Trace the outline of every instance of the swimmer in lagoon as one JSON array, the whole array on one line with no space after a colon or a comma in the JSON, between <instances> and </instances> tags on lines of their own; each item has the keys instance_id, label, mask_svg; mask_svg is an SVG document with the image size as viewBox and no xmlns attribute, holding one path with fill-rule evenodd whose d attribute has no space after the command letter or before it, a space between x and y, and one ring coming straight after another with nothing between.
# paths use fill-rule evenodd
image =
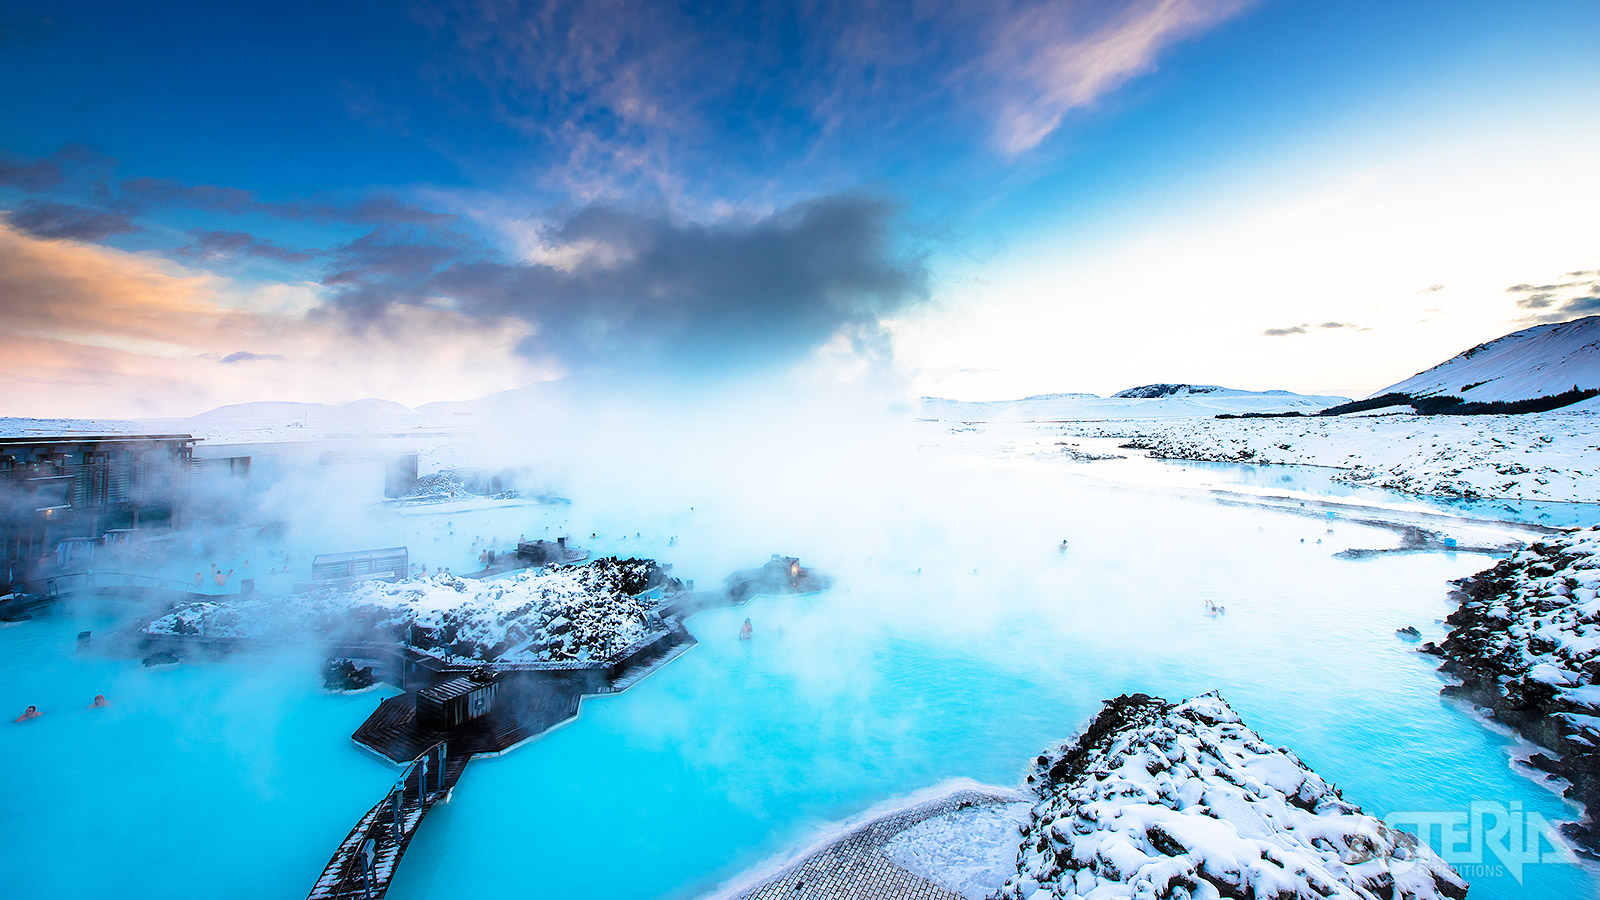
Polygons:
<instances>
[{"instance_id":1,"label":"swimmer in lagoon","mask_svg":"<svg viewBox=\"0 0 1600 900\"><path fill-rule=\"evenodd\" d=\"M35 705L29 705L15 721L15 723L19 723L42 716L42 714Z\"/></svg>"},{"instance_id":2,"label":"swimmer in lagoon","mask_svg":"<svg viewBox=\"0 0 1600 900\"><path fill-rule=\"evenodd\" d=\"M739 638L742 641L753 639L753 626L751 618L746 618L740 631Z\"/></svg>"}]
</instances>

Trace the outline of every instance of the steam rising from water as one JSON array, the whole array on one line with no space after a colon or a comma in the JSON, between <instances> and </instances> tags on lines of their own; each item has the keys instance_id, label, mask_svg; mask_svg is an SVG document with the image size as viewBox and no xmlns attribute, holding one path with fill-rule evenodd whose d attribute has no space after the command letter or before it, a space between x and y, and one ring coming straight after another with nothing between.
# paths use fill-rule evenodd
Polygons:
<instances>
[{"instance_id":1,"label":"steam rising from water","mask_svg":"<svg viewBox=\"0 0 1600 900\"><path fill-rule=\"evenodd\" d=\"M237 534L223 521L175 570L215 557L236 570L250 553L253 575L289 553L295 574L261 590L287 589L315 553L406 544L414 561L469 571L478 543L569 534L598 554L654 556L705 588L777 551L834 578L825 595L760 598L746 608L702 613L688 623L703 644L621 696L587 703L580 721L506 757L474 765L453 803L436 811L408 854L394 897L459 890L495 893L533 877L551 895L582 894L621 846L631 864L613 875L616 896L684 895L884 797L958 775L1013 783L1032 754L1076 729L1101 699L1131 689L1182 697L1218 687L1261 734L1286 744L1372 810L1455 808L1488 791L1560 817L1560 803L1505 770L1502 742L1438 699L1433 667L1392 636L1404 624L1438 637L1447 581L1483 567L1482 557L1426 555L1347 561L1331 556L1341 548L1395 546L1393 532L1080 479L1098 470L1060 458L1048 426L977 427L920 422L870 391L788 390L768 384L688 398L648 390L628 399L570 396L513 402L427 448L424 458L518 472L518 488L567 496L572 503L379 510L372 486L333 466L286 471L246 516L284 522L281 533ZM308 716L284 679L314 680L318 638L310 634L300 657L181 668L161 674L123 668L113 688L114 716L158 716L174 750L144 729L143 753L215 768L151 778L178 808L198 785L212 782L267 799L277 790L310 807L326 839L275 850L280 868L306 870L291 886L308 883L345 827L374 800L392 771L354 754L346 737L377 698L351 698L344 715ZM367 789L321 798L284 780L305 762L352 759L372 769ZM742 617L755 619L755 641L735 639ZM1574 888L1563 874L1529 892ZM273 751L297 741L317 741L317 750ZM1205 600L1228 607L1226 616L1206 617Z\"/></svg>"}]
</instances>

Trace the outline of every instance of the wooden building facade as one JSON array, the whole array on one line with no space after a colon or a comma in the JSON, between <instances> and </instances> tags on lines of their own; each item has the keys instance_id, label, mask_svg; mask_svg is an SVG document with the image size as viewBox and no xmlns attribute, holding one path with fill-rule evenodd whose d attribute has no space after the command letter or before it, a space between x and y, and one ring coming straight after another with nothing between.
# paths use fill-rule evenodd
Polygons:
<instances>
[{"instance_id":1,"label":"wooden building facade","mask_svg":"<svg viewBox=\"0 0 1600 900\"><path fill-rule=\"evenodd\" d=\"M72 435L0 438L0 593L53 563L56 549L65 542L98 540L109 531L155 525L179 526L189 490L189 469L196 439L186 434L151 435Z\"/></svg>"}]
</instances>

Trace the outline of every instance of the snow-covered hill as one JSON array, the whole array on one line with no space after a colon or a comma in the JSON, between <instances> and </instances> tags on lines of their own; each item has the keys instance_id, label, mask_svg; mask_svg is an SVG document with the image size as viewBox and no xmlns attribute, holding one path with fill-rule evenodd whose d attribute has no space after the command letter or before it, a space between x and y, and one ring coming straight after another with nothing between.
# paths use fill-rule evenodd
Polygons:
<instances>
[{"instance_id":1,"label":"snow-covered hill","mask_svg":"<svg viewBox=\"0 0 1600 900\"><path fill-rule=\"evenodd\" d=\"M1374 394L1401 393L1416 396L1455 396L1471 402L1512 401L1558 394L1576 387L1585 389L1600 388L1600 316L1590 316L1563 323L1539 325L1480 344L1436 366Z\"/></svg>"},{"instance_id":2,"label":"snow-covered hill","mask_svg":"<svg viewBox=\"0 0 1600 900\"><path fill-rule=\"evenodd\" d=\"M1279 390L1256 392L1210 385L1154 384L1127 389L1109 397L1080 393L1047 394L1007 401L962 401L926 397L919 400L921 418L945 420L1003 422L1211 417L1223 413L1302 411L1309 414L1347 401L1344 397L1305 395Z\"/></svg>"}]
</instances>

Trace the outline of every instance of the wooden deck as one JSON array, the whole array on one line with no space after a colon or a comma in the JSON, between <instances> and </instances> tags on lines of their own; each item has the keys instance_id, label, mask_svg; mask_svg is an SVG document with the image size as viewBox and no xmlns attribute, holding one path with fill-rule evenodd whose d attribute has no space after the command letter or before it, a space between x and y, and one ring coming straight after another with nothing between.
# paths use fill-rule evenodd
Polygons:
<instances>
[{"instance_id":1,"label":"wooden deck","mask_svg":"<svg viewBox=\"0 0 1600 900\"><path fill-rule=\"evenodd\" d=\"M446 733L421 724L416 717L416 691L385 699L352 736L356 742L398 763L410 763L400 782L405 790L393 790L363 816L338 848L307 899L383 898L408 843L427 811L454 786L473 755L501 753L576 717L584 693L614 693L628 688L693 646L695 641L679 623L674 623L672 638L643 647L599 676L604 685L596 685L580 671L564 672L502 670L494 710ZM418 761L443 743L447 748L442 782L435 784L437 764L430 768L428 794L418 795ZM430 667L413 672L428 684L452 674ZM370 871L364 850L370 840L372 847Z\"/></svg>"},{"instance_id":2,"label":"wooden deck","mask_svg":"<svg viewBox=\"0 0 1600 900\"><path fill-rule=\"evenodd\" d=\"M415 710L416 692L410 692L384 700L374 712L354 733L353 740L396 762L413 760L426 748L447 739L452 752L466 755L499 753L575 717L581 700L580 688L574 683L560 678L510 678L501 683L502 694L494 711L448 732L434 730L417 721Z\"/></svg>"},{"instance_id":3,"label":"wooden deck","mask_svg":"<svg viewBox=\"0 0 1600 900\"><path fill-rule=\"evenodd\" d=\"M307 900L334 900L338 898L359 898L363 900L377 900L386 894L400 859L427 811L456 785L471 758L468 753L456 753L446 745L442 779L438 771L437 752L430 749L426 793L419 791L423 766L420 760L407 768L393 790L363 816L339 846L310 893ZM372 845L371 866L369 871L364 850L369 841Z\"/></svg>"}]
</instances>

